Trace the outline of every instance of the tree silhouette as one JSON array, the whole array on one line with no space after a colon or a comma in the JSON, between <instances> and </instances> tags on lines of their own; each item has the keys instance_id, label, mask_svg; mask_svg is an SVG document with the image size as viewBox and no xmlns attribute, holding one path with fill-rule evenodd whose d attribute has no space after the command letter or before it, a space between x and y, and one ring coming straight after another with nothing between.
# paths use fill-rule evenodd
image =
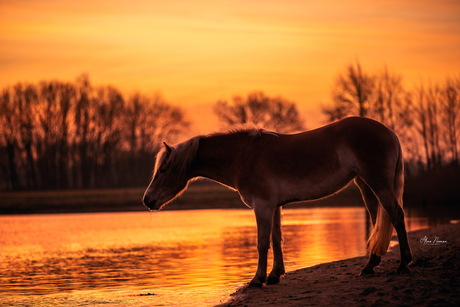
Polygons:
<instances>
[{"instance_id":1,"label":"tree silhouette","mask_svg":"<svg viewBox=\"0 0 460 307\"><path fill-rule=\"evenodd\" d=\"M453 163L459 165L459 152L458 145L460 141L459 139L460 127L460 78L455 79L447 78L446 85L444 91L442 92L443 98L441 107L443 115L442 121L445 123L447 132L445 135L445 139L447 146L448 150L451 155Z\"/></svg>"},{"instance_id":2,"label":"tree silhouette","mask_svg":"<svg viewBox=\"0 0 460 307\"><path fill-rule=\"evenodd\" d=\"M374 77L375 83L374 93L371 94L373 104L371 107L370 113L377 119L388 127L394 130L398 130L400 121L397 112L402 106L404 100L405 92L402 85L402 76L394 73L390 73L386 65L382 72Z\"/></svg>"},{"instance_id":3,"label":"tree silhouette","mask_svg":"<svg viewBox=\"0 0 460 307\"><path fill-rule=\"evenodd\" d=\"M162 141L174 141L189 125L181 109L170 105L159 96L149 97L138 94L127 100L121 92L113 86L95 87L91 85L87 76L82 75L75 82L43 81L36 84L19 84L2 89L0 97L0 189L30 189L93 188L144 185L149 179L154 162L153 157L159 149Z\"/></svg>"},{"instance_id":4,"label":"tree silhouette","mask_svg":"<svg viewBox=\"0 0 460 307\"><path fill-rule=\"evenodd\" d=\"M295 104L281 97L269 97L261 92L255 92L248 95L246 99L240 96L234 96L232 105L228 104L227 101L218 101L215 106L214 110L219 119L224 125L229 126L245 124L252 124L282 133L291 133L297 131L304 130L304 126L303 122L300 118L297 108Z\"/></svg>"},{"instance_id":5,"label":"tree silhouette","mask_svg":"<svg viewBox=\"0 0 460 307\"><path fill-rule=\"evenodd\" d=\"M431 85L427 87L420 85L409 97L408 102L412 111L412 115L413 127L417 132L420 138L425 158L426 170L433 170L440 167L446 162L458 165L458 150L460 141L458 138L460 131L460 119L458 115L460 110L460 100L458 96L460 92L460 82L448 79L444 86L435 85Z\"/></svg>"},{"instance_id":6,"label":"tree silhouette","mask_svg":"<svg viewBox=\"0 0 460 307\"><path fill-rule=\"evenodd\" d=\"M3 178L6 188L11 189L18 189L19 185L19 175L17 171L19 126L18 113L12 98L14 95L11 89L7 88L2 91L0 98L0 145L6 150L0 150L0 153L7 153L1 157Z\"/></svg>"},{"instance_id":7,"label":"tree silhouette","mask_svg":"<svg viewBox=\"0 0 460 307\"><path fill-rule=\"evenodd\" d=\"M348 65L345 73L338 76L335 82L335 86L332 94L333 106L323 108L323 112L328 116L330 121L332 121L343 118L350 115L368 116L372 96L375 86L375 77L363 71L359 62L357 61L355 66L352 64Z\"/></svg>"}]
</instances>

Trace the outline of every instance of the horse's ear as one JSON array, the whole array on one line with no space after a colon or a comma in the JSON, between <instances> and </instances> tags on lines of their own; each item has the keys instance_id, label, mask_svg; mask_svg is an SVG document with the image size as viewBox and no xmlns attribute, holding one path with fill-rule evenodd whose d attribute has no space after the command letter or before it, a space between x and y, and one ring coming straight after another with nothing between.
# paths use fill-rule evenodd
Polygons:
<instances>
[{"instance_id":1,"label":"horse's ear","mask_svg":"<svg viewBox=\"0 0 460 307\"><path fill-rule=\"evenodd\" d=\"M168 154L169 155L170 155L172 150L170 146L165 143L167 142L163 142L163 143Z\"/></svg>"}]
</instances>

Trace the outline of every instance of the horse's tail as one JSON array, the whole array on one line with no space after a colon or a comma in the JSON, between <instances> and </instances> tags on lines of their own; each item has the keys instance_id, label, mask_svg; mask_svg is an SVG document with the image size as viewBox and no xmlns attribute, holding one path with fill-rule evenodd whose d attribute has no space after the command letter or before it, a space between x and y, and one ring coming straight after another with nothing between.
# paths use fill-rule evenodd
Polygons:
<instances>
[{"instance_id":1,"label":"horse's tail","mask_svg":"<svg viewBox=\"0 0 460 307\"><path fill-rule=\"evenodd\" d=\"M378 256L382 256L386 254L392 237L394 228L391 222L390 216L380 203L379 202L376 221L368 241L368 249L370 253ZM404 166L401 148L398 141L399 153L396 168L394 182L394 195L399 206L403 207L404 174Z\"/></svg>"}]
</instances>

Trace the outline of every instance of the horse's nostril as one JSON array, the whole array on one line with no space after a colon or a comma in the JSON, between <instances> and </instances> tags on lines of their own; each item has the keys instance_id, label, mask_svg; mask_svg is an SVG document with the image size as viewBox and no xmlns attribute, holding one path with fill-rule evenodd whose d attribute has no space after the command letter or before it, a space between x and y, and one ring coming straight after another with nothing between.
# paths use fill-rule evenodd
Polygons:
<instances>
[{"instance_id":1,"label":"horse's nostril","mask_svg":"<svg viewBox=\"0 0 460 307\"><path fill-rule=\"evenodd\" d=\"M143 201L144 205L150 209L152 209L155 205L157 201L156 200L151 198L146 195L145 195L143 199Z\"/></svg>"}]
</instances>

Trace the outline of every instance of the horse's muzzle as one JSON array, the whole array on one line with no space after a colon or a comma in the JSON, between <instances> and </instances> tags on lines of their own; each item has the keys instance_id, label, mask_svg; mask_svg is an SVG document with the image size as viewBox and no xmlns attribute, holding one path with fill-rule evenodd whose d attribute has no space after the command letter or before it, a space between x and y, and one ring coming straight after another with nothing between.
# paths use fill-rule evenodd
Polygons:
<instances>
[{"instance_id":1,"label":"horse's muzzle","mask_svg":"<svg viewBox=\"0 0 460 307\"><path fill-rule=\"evenodd\" d=\"M150 199L146 194L143 199L143 202L146 207L150 210L153 210L157 201L156 199Z\"/></svg>"}]
</instances>

